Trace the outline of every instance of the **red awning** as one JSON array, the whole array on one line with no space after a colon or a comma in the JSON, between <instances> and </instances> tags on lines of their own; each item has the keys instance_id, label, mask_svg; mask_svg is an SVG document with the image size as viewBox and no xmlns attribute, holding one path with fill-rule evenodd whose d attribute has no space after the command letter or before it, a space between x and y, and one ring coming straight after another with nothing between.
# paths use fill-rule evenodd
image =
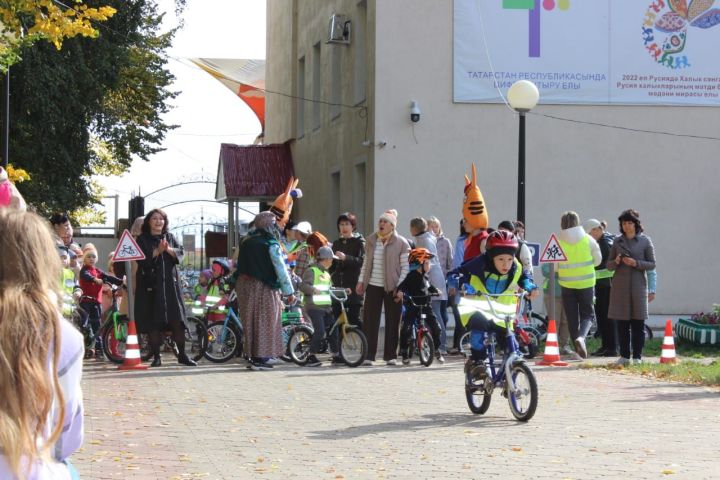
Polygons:
<instances>
[{"instance_id":1,"label":"red awning","mask_svg":"<svg viewBox=\"0 0 720 480\"><path fill-rule=\"evenodd\" d=\"M246 145L242 146L222 143L220 152L216 192L216 199L221 202L228 199L248 201L260 201L273 200L284 191L288 180L294 173L290 149L287 144L256 145Z\"/></svg>"}]
</instances>

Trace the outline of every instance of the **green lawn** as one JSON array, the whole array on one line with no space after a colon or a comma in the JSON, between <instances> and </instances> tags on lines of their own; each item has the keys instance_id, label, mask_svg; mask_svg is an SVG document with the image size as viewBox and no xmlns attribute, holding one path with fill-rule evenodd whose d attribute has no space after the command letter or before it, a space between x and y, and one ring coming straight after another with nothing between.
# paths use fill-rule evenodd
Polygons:
<instances>
[{"instance_id":1,"label":"green lawn","mask_svg":"<svg viewBox=\"0 0 720 480\"><path fill-rule=\"evenodd\" d=\"M613 365L595 365L585 364L582 368L602 368L612 370L618 370L654 378L712 386L720 386L720 346L698 346L675 338L676 355L682 357L677 364L644 363L637 365L629 365L624 367ZM646 342L642 357L659 357L661 352L662 338L656 338ZM589 339L587 343L588 351L593 352L599 348L601 342L597 339ZM689 359L705 359L707 358L714 359L710 363L691 360Z\"/></svg>"}]
</instances>

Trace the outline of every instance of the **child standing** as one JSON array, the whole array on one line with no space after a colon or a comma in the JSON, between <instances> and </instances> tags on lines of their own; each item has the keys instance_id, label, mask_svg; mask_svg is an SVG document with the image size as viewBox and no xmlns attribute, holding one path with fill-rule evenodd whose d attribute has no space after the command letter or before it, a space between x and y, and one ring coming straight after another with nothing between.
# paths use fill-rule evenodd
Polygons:
<instances>
[{"instance_id":1,"label":"child standing","mask_svg":"<svg viewBox=\"0 0 720 480\"><path fill-rule=\"evenodd\" d=\"M315 263L305 270L300 288L305 295L305 308L307 316L311 319L314 331L311 341L307 366L316 367L322 365L316 355L319 351L322 340L325 338L326 326L332 325L333 321L330 292L331 284L331 278L328 270L336 257L330 247L324 246L318 249L315 254ZM330 349L333 355L332 363L340 363L341 361L338 355L337 332L330 339Z\"/></svg>"},{"instance_id":2,"label":"child standing","mask_svg":"<svg viewBox=\"0 0 720 480\"><path fill-rule=\"evenodd\" d=\"M102 357L101 340L99 334L101 317L102 287L105 281L119 286L123 283L120 279L108 274L96 267L98 256L97 250L92 246L86 246L83 257L83 266L80 271L80 277L79 281L83 293L80 299L80 306L88 315L88 320L95 342L95 357ZM92 351L89 351L85 356L92 356Z\"/></svg>"},{"instance_id":3,"label":"child standing","mask_svg":"<svg viewBox=\"0 0 720 480\"><path fill-rule=\"evenodd\" d=\"M410 272L398 287L397 301L402 301L404 296L417 297L428 297L432 294L437 294L438 290L429 281L427 277L430 267L430 260L436 256L424 248L415 248L410 251L408 259ZM400 339L400 345L402 357L402 364L407 365L411 362L407 354L407 345L410 340L413 325L416 321L420 314L419 308L415 307L409 300L405 305L405 309L402 321ZM440 350L440 335L441 329L437 318L430 306L430 302L427 302L426 315L426 323L431 332L433 341L436 346L436 357L440 363L444 363L444 358Z\"/></svg>"}]
</instances>

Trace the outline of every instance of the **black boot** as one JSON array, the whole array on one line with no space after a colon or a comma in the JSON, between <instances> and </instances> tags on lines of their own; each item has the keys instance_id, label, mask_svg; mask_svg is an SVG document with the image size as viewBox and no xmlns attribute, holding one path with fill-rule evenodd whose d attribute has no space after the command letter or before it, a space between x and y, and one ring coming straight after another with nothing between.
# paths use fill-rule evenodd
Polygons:
<instances>
[{"instance_id":1,"label":"black boot","mask_svg":"<svg viewBox=\"0 0 720 480\"><path fill-rule=\"evenodd\" d=\"M178 356L178 363L183 365L190 366L197 366L197 363L193 360L189 358L185 352L181 352Z\"/></svg>"},{"instance_id":2,"label":"black boot","mask_svg":"<svg viewBox=\"0 0 720 480\"><path fill-rule=\"evenodd\" d=\"M155 353L154 358L150 366L151 367L157 367L161 366L162 362L161 363L161 358L160 354L156 354Z\"/></svg>"}]
</instances>

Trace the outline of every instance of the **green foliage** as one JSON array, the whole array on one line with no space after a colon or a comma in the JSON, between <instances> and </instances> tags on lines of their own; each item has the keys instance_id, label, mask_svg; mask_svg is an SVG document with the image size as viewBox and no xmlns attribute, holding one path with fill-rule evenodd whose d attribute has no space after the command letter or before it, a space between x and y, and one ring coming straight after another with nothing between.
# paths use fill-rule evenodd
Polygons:
<instances>
[{"instance_id":1,"label":"green foliage","mask_svg":"<svg viewBox=\"0 0 720 480\"><path fill-rule=\"evenodd\" d=\"M90 6L110 5L118 11L99 27L99 37L92 39L79 37L66 40L59 51L51 44L42 42L22 51L22 61L11 69L11 106L10 159L15 166L27 170L32 179L17 186L25 198L43 216L57 210L70 211L85 209L99 202L102 192L90 181L93 175L122 174L129 168L134 157L146 160L154 153L158 152L167 132L174 127L165 123L161 117L169 108L167 102L177 95L169 89L174 78L166 69L167 59L163 53L170 45L175 31L160 33L161 16L154 0L95 0L84 2Z\"/></svg>"}]
</instances>

